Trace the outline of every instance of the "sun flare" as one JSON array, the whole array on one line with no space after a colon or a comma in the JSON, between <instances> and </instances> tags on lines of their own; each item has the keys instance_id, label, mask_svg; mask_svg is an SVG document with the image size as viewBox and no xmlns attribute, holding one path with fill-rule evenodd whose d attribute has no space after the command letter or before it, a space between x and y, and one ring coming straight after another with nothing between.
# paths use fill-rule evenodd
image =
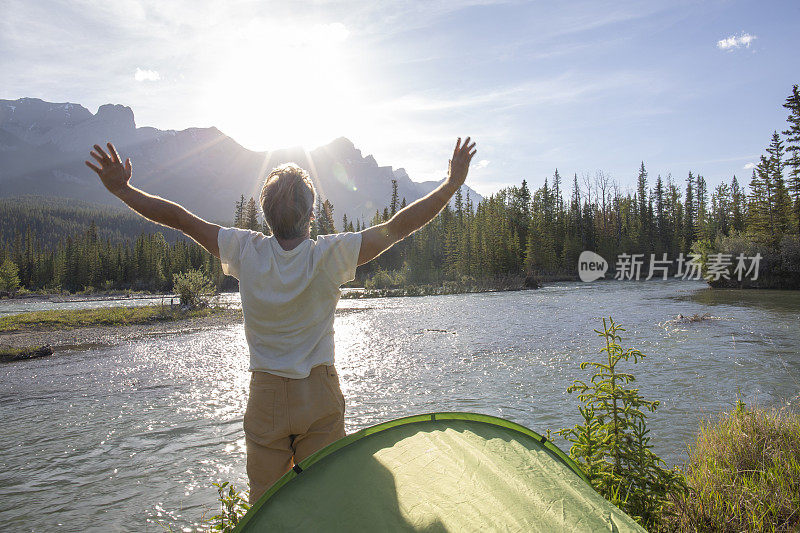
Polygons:
<instances>
[{"instance_id":1,"label":"sun flare","mask_svg":"<svg viewBox=\"0 0 800 533\"><path fill-rule=\"evenodd\" d=\"M243 30L242 35L222 58L209 84L207 105L217 107L221 115L217 121L221 130L251 149L264 150L296 145L312 148L346 133L355 115L357 92L345 55L344 45L348 32L343 25L337 23L297 29L266 27L262 24L252 24Z\"/></svg>"}]
</instances>

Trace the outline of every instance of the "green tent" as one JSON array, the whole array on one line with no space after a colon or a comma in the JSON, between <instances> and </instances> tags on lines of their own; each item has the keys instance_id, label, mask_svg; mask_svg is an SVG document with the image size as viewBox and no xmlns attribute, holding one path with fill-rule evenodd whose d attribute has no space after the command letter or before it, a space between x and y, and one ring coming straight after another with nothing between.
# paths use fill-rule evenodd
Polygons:
<instances>
[{"instance_id":1,"label":"green tent","mask_svg":"<svg viewBox=\"0 0 800 533\"><path fill-rule=\"evenodd\" d=\"M579 467L551 442L527 428L506 420L486 415L467 413L435 413L408 417L383 423L352 434L326 447L303 461L274 484L243 518L236 530L242 532L321 531L325 532L396 531L444 532L449 531L644 531L639 525L593 490Z\"/></svg>"}]
</instances>

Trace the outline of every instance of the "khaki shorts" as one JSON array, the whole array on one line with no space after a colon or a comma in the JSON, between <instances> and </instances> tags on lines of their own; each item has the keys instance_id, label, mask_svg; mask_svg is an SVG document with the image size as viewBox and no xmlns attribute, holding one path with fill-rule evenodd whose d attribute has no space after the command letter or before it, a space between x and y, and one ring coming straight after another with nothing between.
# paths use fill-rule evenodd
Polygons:
<instances>
[{"instance_id":1,"label":"khaki shorts","mask_svg":"<svg viewBox=\"0 0 800 533\"><path fill-rule=\"evenodd\" d=\"M333 365L320 365L312 369L308 378L294 379L276 376L265 372L251 372L250 391L244 422L247 451L247 472L250 484L250 503L254 504L265 491L294 465L325 446L345 436L344 429L344 419L345 405L336 370Z\"/></svg>"}]
</instances>

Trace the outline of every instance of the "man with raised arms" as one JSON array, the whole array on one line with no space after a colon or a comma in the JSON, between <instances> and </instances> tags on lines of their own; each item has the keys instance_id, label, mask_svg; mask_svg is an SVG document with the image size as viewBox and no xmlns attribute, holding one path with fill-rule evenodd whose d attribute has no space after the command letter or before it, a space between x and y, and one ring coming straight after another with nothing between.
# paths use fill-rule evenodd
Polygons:
<instances>
[{"instance_id":1,"label":"man with raised arms","mask_svg":"<svg viewBox=\"0 0 800 533\"><path fill-rule=\"evenodd\" d=\"M244 419L247 453L247 472L250 483L250 503L254 502L290 468L321 448L344 436L344 402L334 364L334 312L339 298L341 285L354 279L356 267L370 261L435 218L464 182L476 147L468 138L456 142L447 177L435 190L396 213L389 221L356 233L348 232L309 238L316 193L308 173L293 163L277 167L267 176L260 195L261 205L272 236L244 229L221 227L203 220L176 203L146 193L131 185L132 164L129 158L123 162L112 143L107 143L107 151L97 144L90 153L95 162L85 161L97 174L106 188L132 209L147 219L183 232L221 260L223 272L239 279L246 339L250 350L250 392Z\"/></svg>"}]
</instances>

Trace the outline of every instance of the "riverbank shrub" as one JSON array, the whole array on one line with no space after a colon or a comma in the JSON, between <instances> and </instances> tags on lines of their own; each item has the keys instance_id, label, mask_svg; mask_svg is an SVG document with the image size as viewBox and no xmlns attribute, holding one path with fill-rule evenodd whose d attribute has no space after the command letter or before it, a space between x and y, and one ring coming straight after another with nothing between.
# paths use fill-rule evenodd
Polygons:
<instances>
[{"instance_id":1,"label":"riverbank shrub","mask_svg":"<svg viewBox=\"0 0 800 533\"><path fill-rule=\"evenodd\" d=\"M393 271L378 269L377 271L366 279L364 283L364 288L367 290L396 289L406 284L406 278L403 272L399 270Z\"/></svg>"},{"instance_id":2,"label":"riverbank shrub","mask_svg":"<svg viewBox=\"0 0 800 533\"><path fill-rule=\"evenodd\" d=\"M173 275L173 290L179 297L181 307L189 309L196 309L208 307L211 297L216 294L216 287L209 277L199 270L193 269Z\"/></svg>"},{"instance_id":3,"label":"riverbank shrub","mask_svg":"<svg viewBox=\"0 0 800 533\"><path fill-rule=\"evenodd\" d=\"M688 491L672 493L673 511L664 530L675 531L710 531L717 532L770 531L787 532L800 530L800 415L787 410L747 408L740 402L735 409L701 425L697 441L689 450L689 460L683 468Z\"/></svg>"},{"instance_id":4,"label":"riverbank shrub","mask_svg":"<svg viewBox=\"0 0 800 533\"><path fill-rule=\"evenodd\" d=\"M595 489L608 500L627 513L646 528L658 528L668 511L670 494L682 492L683 482L678 471L664 468L665 462L653 452L647 426L647 413L655 411L660 402L645 400L638 390L629 385L635 381L634 375L622 371L620 363L638 363L646 357L638 349L622 349L620 332L626 331L611 319L603 319L603 330L595 330L603 344L599 360L581 362L580 369L591 368L594 373L589 381L575 380L567 392L576 392L583 405L578 408L584 421L571 428L563 428L558 433L572 444L569 454L583 469Z\"/></svg>"}]
</instances>

